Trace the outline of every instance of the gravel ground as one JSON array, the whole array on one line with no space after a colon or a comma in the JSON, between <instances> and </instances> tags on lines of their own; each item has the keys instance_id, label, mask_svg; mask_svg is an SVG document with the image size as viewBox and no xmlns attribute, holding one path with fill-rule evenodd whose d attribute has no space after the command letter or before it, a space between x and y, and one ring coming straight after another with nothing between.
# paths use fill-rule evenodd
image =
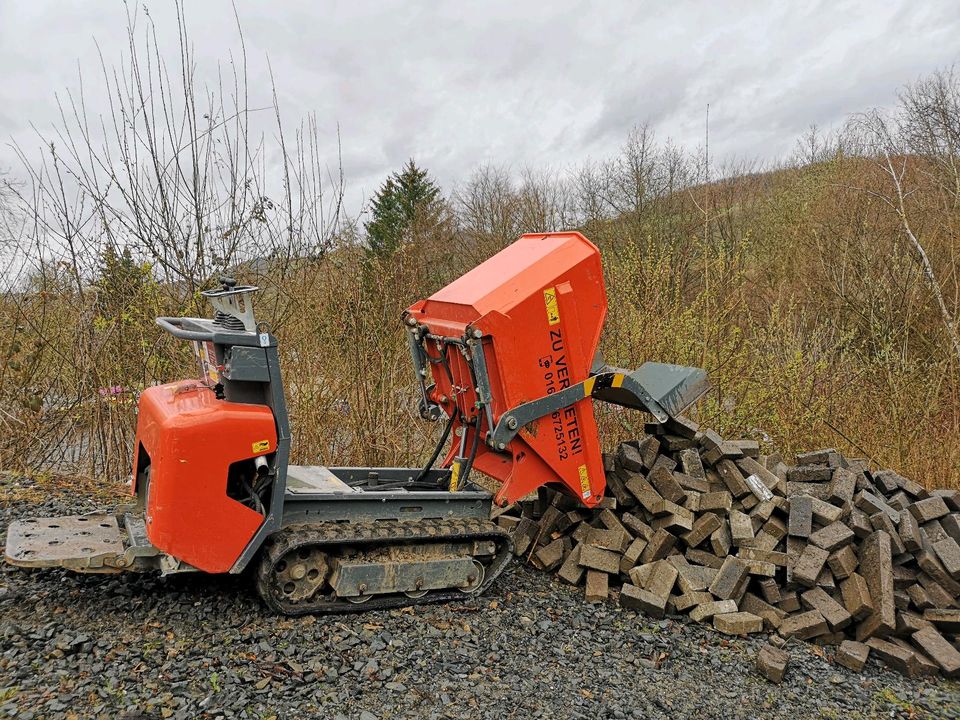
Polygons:
<instances>
[{"instance_id":1,"label":"gravel ground","mask_svg":"<svg viewBox=\"0 0 960 720\"><path fill-rule=\"evenodd\" d=\"M246 578L198 576L79 576L56 570L24 571L6 567L0 573L0 718L345 718L367 720L388 718L786 718L960 717L960 684L943 680L908 680L871 660L861 675L832 664L832 649L791 643L792 660L784 684L775 687L752 669L762 639L732 639L682 618L657 621L611 604L585 605L580 592L549 576L514 563L485 596L451 604L339 617L289 619L266 615ZM64 487L31 488L19 481L16 491L0 492L0 536L12 518L90 511L89 502L73 500Z\"/></svg>"}]
</instances>

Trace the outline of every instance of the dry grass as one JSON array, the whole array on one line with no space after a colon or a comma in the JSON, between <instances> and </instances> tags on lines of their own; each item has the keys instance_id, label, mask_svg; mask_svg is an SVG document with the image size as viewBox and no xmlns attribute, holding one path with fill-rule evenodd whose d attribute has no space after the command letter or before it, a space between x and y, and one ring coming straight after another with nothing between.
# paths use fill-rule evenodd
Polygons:
<instances>
[{"instance_id":1,"label":"dry grass","mask_svg":"<svg viewBox=\"0 0 960 720\"><path fill-rule=\"evenodd\" d=\"M804 138L804 154L773 173L744 165L721 168L712 183L701 155L658 143L644 127L629 136L619 155L561 176L483 167L451 192L442 223L412 231L395 255L372 257L341 207L342 179L317 156L317 129L310 121L287 132L276 111L283 186L271 187L260 141L248 125L245 77L234 74L231 92L196 92L186 39L183 81L149 75L157 57L148 32L146 46L132 33L130 65L110 74L119 147L105 148L92 136L82 103L66 108L58 142L41 159L23 154L30 182L5 188L8 282L0 306L0 468L122 479L127 473L137 391L194 371L189 349L159 334L153 316L206 313L198 293L226 269L263 288L256 308L279 336L295 436L294 461L338 464L406 464L422 462L437 431L416 418L413 379L398 318L404 307L436 290L524 233L578 227L602 249L611 304L602 348L608 361L624 367L655 360L707 367L716 390L694 411L699 421L731 436L756 437L766 449L788 452L830 445L896 469L930 486L960 487L958 360L932 291L939 288L950 314L956 311L960 289L957 252L960 198L954 138L960 126L958 81L947 72L905 89L899 113L882 127L856 122L840 138ZM641 417L600 409L605 444L637 434ZM935 282L925 275L904 235L905 218L928 253ZM906 203L896 211L893 179L908 191ZM896 158L897 177L885 171L884 158ZM167 119L145 128L139 119L155 115Z\"/></svg>"}]
</instances>

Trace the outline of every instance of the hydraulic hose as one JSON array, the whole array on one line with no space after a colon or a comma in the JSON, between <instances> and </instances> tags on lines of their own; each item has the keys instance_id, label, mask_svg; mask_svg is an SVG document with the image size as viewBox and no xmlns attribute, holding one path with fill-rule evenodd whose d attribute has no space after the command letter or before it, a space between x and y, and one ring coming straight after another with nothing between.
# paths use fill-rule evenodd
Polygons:
<instances>
[{"instance_id":1,"label":"hydraulic hose","mask_svg":"<svg viewBox=\"0 0 960 720\"><path fill-rule=\"evenodd\" d=\"M456 414L452 413L446 425L441 437L434 450L429 460L417 476L414 482L420 482L429 472L432 469L448 439L453 426Z\"/></svg>"},{"instance_id":2,"label":"hydraulic hose","mask_svg":"<svg viewBox=\"0 0 960 720\"><path fill-rule=\"evenodd\" d=\"M470 452L467 458L463 469L457 483L457 490L461 486L466 484L476 455L478 450L480 431L480 415L478 414L473 426L474 430L474 437L471 446Z\"/></svg>"}]
</instances>

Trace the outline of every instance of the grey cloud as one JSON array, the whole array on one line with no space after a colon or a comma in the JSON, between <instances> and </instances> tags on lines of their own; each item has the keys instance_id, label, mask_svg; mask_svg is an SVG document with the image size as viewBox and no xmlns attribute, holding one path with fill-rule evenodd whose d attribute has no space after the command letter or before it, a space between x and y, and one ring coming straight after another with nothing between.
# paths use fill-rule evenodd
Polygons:
<instances>
[{"instance_id":1,"label":"grey cloud","mask_svg":"<svg viewBox=\"0 0 960 720\"><path fill-rule=\"evenodd\" d=\"M669 3L606 2L599 5L562 0L550 3L308 2L263 3L237 0L246 45L252 106L270 105L270 64L285 119L292 124L312 112L324 137L321 150L331 166L336 164L336 128L341 128L349 201L355 204L372 193L385 176L413 155L449 187L483 163L562 168L614 152L637 122L649 121L659 136L693 147L702 142L705 106L711 105L711 145L719 162L725 156L775 158L791 151L798 135L809 125L836 126L851 112L895 102L897 86L955 61L960 53L960 9L955 0L868 2L774 3L677 1ZM0 4L0 137L35 146L31 124L48 129L58 114L53 93L76 87L78 67L83 72L92 105L102 105L96 39L109 64L119 64L126 45L124 7L120 4L38 0ZM207 83L214 83L217 63L239 62L239 43L231 4L225 0L187 3L187 18L197 53L198 72ZM176 27L170 2L147 0L145 6L156 23L167 61L175 63ZM1 145L0 168L18 164L11 149ZM256 122L271 134L268 112Z\"/></svg>"}]
</instances>

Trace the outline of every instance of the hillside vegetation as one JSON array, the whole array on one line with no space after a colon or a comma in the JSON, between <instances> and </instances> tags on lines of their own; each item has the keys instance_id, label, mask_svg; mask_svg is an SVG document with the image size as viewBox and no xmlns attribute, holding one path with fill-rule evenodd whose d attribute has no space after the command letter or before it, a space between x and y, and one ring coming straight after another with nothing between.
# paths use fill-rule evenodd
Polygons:
<instances>
[{"instance_id":1,"label":"hillside vegetation","mask_svg":"<svg viewBox=\"0 0 960 720\"><path fill-rule=\"evenodd\" d=\"M630 368L649 360L704 366L716 388L692 413L701 423L786 453L827 445L896 469L931 486L960 486L959 350L953 321L958 305L958 223L960 219L960 80L950 72L936 73L904 89L894 112L856 114L844 129L825 138L814 130L798 141L796 156L773 167L744 163L712 168L701 150L673 147L639 125L614 157L552 172L490 166L402 211L381 205L375 232L343 213L342 180L317 154L317 127L311 120L286 132L277 114L282 153L268 153L249 129L243 90L221 94L195 91L191 74L149 77L157 49L148 42L115 77L113 114L101 138L80 102L67 103L63 122L42 156L23 152L27 180L4 185L7 286L0 303L0 465L7 469L121 477L127 472L137 390L195 372L189 347L161 335L153 316L208 313L198 294L226 270L263 289L255 307L279 337L295 433L294 460L338 464L417 464L427 456L435 431L416 416L413 377L399 319L404 307L438 289L526 232L579 228L602 249L611 310L601 347L608 362ZM605 445L638 434L642 416L601 408ZM374 204L396 199L388 182ZM374 240L385 222L392 228L387 241ZM284 157L279 169L263 158ZM155 93L139 92L152 80Z\"/></svg>"}]
</instances>

